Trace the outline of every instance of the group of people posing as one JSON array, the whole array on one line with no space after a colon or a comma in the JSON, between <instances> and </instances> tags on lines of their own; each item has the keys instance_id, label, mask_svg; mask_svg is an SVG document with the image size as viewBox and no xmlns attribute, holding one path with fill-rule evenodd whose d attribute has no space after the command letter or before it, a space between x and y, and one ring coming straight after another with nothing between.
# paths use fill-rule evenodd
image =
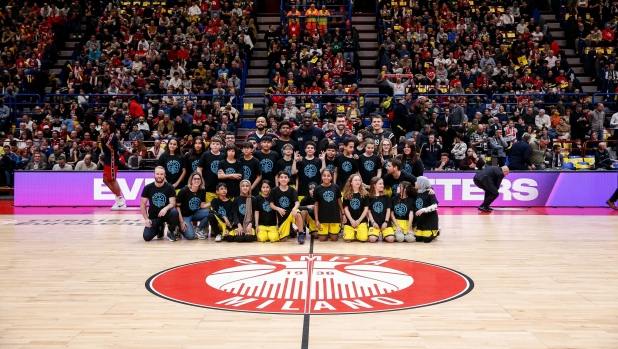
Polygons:
<instances>
[{"instance_id":1,"label":"group of people posing","mask_svg":"<svg viewBox=\"0 0 618 349\"><path fill-rule=\"evenodd\" d=\"M428 178L403 171L423 165L408 161L409 150L399 157L384 157L373 154L377 147L374 138L368 137L359 144L357 137L347 137L339 146L333 141L320 150L316 143L310 140L302 142L302 156L296 145L266 134L258 142L244 142L241 149L232 144L226 144L218 137L212 137L207 151L202 139L196 137L192 150L183 158L177 152L174 139L170 141L154 173L155 181L145 186L141 200L141 208L145 223L143 238L147 241L166 236L171 242L180 239L205 239L213 236L215 241L242 242L277 242L297 238L299 244L303 244L308 234L321 241L337 241L341 235L345 241L377 242L381 239L387 242L430 242L439 235L437 201ZM164 227L167 222L169 230L164 235Z\"/></svg>"}]
</instances>

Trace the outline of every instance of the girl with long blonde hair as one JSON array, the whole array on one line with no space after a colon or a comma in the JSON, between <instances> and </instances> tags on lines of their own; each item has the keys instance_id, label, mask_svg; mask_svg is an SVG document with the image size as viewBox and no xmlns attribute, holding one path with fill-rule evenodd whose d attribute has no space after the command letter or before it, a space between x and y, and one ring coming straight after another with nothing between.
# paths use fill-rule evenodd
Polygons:
<instances>
[{"instance_id":1,"label":"girl with long blonde hair","mask_svg":"<svg viewBox=\"0 0 618 349\"><path fill-rule=\"evenodd\" d=\"M344 226L344 235L343 237L346 242L351 242L355 239L362 242L366 242L368 238L368 227L366 221L369 208L369 194L363 185L362 178L359 174L353 174L347 180L343 190L343 207L347 222Z\"/></svg>"}]
</instances>

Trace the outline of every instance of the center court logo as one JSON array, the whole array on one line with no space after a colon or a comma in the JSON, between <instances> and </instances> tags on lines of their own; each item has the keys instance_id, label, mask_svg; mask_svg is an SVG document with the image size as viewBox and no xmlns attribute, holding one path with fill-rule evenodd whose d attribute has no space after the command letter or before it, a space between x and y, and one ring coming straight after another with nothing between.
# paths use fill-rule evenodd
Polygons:
<instances>
[{"instance_id":1,"label":"center court logo","mask_svg":"<svg viewBox=\"0 0 618 349\"><path fill-rule=\"evenodd\" d=\"M336 314L367 313L407 309L433 305L459 298L472 290L474 282L466 276L454 270L422 262L372 256L317 254L292 254L284 255L248 256L198 262L172 268L153 275L146 283L147 290L160 297L185 304L215 309L262 313L293 314Z\"/></svg>"}]
</instances>

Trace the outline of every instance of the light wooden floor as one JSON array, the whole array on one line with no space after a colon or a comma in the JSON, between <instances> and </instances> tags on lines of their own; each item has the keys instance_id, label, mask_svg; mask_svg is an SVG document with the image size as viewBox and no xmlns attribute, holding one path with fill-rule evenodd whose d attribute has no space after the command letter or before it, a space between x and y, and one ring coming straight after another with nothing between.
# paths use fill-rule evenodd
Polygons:
<instances>
[{"instance_id":1,"label":"light wooden floor","mask_svg":"<svg viewBox=\"0 0 618 349\"><path fill-rule=\"evenodd\" d=\"M450 302L418 309L363 315L310 316L309 348L516 348L525 349L548 348L618 348L618 217L525 215L441 215L442 237L433 244L375 244L315 243L314 253L343 253L405 258L442 265L462 272L474 280L475 288L468 295ZM212 240L172 243L165 241L143 242L141 236L140 217L132 211L116 214L85 214L77 216L0 216L0 253L0 348L297 348L301 347L303 316L254 314L213 310L174 303L154 296L145 289L144 281L155 273L173 266L208 259L255 254L308 252L309 246L291 243L271 244L215 244ZM13 218L19 223L47 219L125 219L124 225L96 225L85 223L54 225L11 224ZM139 225L125 225L133 219Z\"/></svg>"}]
</instances>

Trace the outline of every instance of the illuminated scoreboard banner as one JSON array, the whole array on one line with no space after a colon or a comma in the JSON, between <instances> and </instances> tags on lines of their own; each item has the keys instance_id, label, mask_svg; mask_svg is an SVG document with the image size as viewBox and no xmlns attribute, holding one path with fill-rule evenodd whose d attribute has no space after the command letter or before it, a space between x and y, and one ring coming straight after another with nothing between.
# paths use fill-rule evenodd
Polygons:
<instances>
[{"instance_id":1,"label":"illuminated scoreboard banner","mask_svg":"<svg viewBox=\"0 0 618 349\"><path fill-rule=\"evenodd\" d=\"M493 205L510 207L527 206L580 206L584 207L605 206L605 202L618 185L618 176L616 172L595 172L591 171L568 172L527 171L529 172L513 172L503 180L500 190L501 195ZM110 206L114 204L114 196L102 181L102 172L64 172L42 171L17 171L15 175L15 206ZM429 172L425 174L430 180L441 206L479 206L483 199L483 192L473 184L474 172ZM118 172L118 183L128 206L139 206L141 193L145 185L154 181L152 172L132 171L134 172Z\"/></svg>"}]
</instances>

